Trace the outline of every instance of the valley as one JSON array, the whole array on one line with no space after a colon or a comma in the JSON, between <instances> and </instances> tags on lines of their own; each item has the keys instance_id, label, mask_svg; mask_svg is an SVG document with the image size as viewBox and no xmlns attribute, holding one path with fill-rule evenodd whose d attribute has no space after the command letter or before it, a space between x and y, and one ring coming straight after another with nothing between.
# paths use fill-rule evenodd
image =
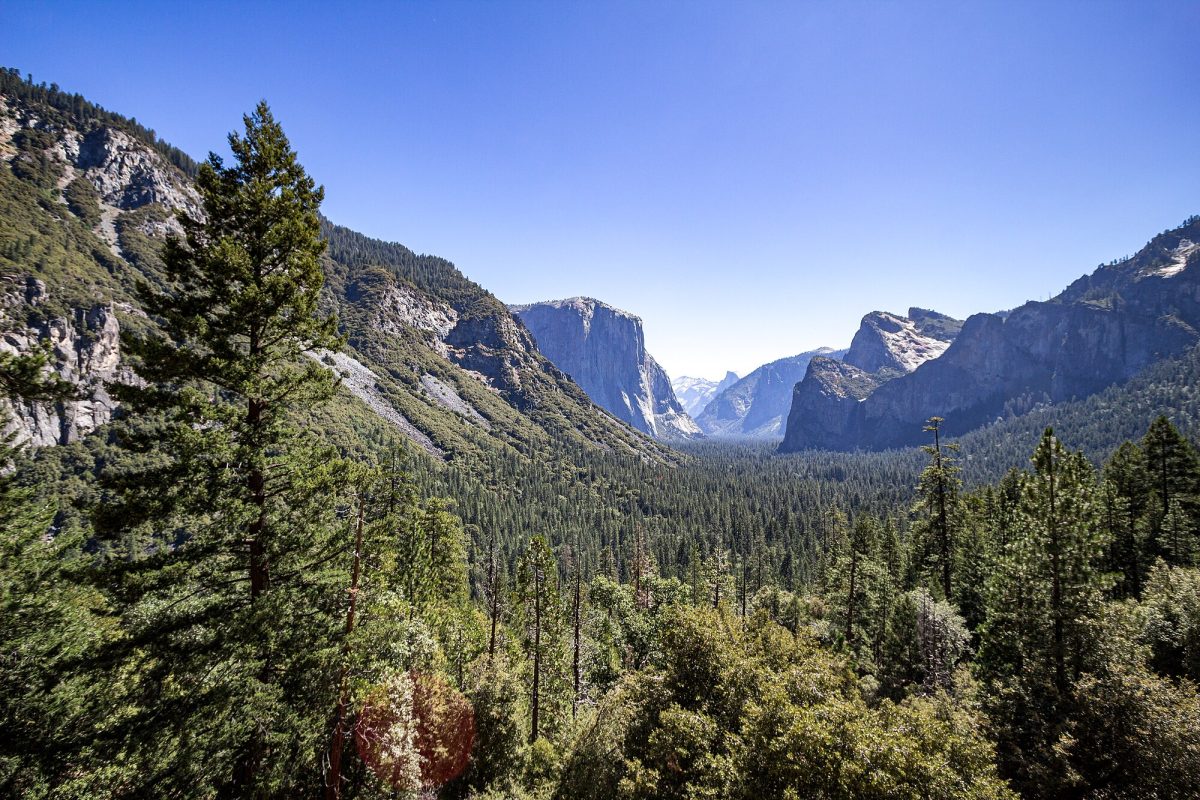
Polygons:
<instances>
[{"instance_id":1,"label":"valley","mask_svg":"<svg viewBox=\"0 0 1200 800\"><path fill-rule=\"evenodd\" d=\"M1200 217L1159 233L1134 255L1093 270L1050 299L960 320L925 308L865 313L847 348L818 347L718 380L670 375L647 350L642 317L587 296L511 306L444 259L361 234L323 216L324 190L309 176L265 101L230 136L231 157L197 162L133 120L11 69L0 72L0 383L7 422L0 490L3 555L0 632L0 794L17 797L800 798L1184 797L1200 792L1200 451Z\"/></svg>"}]
</instances>

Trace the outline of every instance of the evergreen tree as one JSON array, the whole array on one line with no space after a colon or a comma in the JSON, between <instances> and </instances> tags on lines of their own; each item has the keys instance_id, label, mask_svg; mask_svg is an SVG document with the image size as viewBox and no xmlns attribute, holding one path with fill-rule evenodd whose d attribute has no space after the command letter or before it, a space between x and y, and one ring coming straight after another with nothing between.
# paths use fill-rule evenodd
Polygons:
<instances>
[{"instance_id":1,"label":"evergreen tree","mask_svg":"<svg viewBox=\"0 0 1200 800\"><path fill-rule=\"evenodd\" d=\"M828 577L829 583L828 594L833 613L834 635L860 657L864 666L869 666L871 653L876 652L883 634L880 628L886 625L886 615L881 607L889 596L890 578L879 562L880 530L878 520L868 515L860 515L844 534L836 537L837 547Z\"/></svg>"},{"instance_id":2,"label":"evergreen tree","mask_svg":"<svg viewBox=\"0 0 1200 800\"><path fill-rule=\"evenodd\" d=\"M554 731L562 720L566 670L563 635L564 623L557 567L551 549L542 536L536 536L531 539L519 565L516 598L523 649L528 659L530 724L528 741L532 743L549 731Z\"/></svg>"},{"instance_id":3,"label":"evergreen tree","mask_svg":"<svg viewBox=\"0 0 1200 800\"><path fill-rule=\"evenodd\" d=\"M1034 472L1023 479L1012 539L1003 550L989 582L987 620L981 630L980 673L988 686L992 717L1000 731L1000 754L1002 763L1023 787L1056 781L1052 745L1056 731L1069 714L1073 687L1082 673L1095 644L1093 623L1110 582L1101 568L1106 541L1100 522L1094 471L1081 453L1069 454L1047 428L1033 457Z\"/></svg>"},{"instance_id":4,"label":"evergreen tree","mask_svg":"<svg viewBox=\"0 0 1200 800\"><path fill-rule=\"evenodd\" d=\"M1141 442L1141 449L1145 454L1152 505L1149 510L1149 524L1151 535L1169 564L1186 564L1192 548L1190 542L1200 511L1197 506L1197 493L1200 488L1200 458L1195 449L1163 415L1154 420ZM1174 546L1178 552L1170 552Z\"/></svg>"},{"instance_id":5,"label":"evergreen tree","mask_svg":"<svg viewBox=\"0 0 1200 800\"><path fill-rule=\"evenodd\" d=\"M922 531L928 551L928 558L933 568L933 578L941 587L942 597L948 600L953 599L952 575L960 524L958 507L961 484L958 467L954 455L957 451L957 444L943 445L940 440L942 417L930 417L924 430L933 434L934 444L921 447L929 458L929 463L921 475L918 487L918 509L921 514Z\"/></svg>"},{"instance_id":6,"label":"evergreen tree","mask_svg":"<svg viewBox=\"0 0 1200 800\"><path fill-rule=\"evenodd\" d=\"M957 579L954 586L954 595L951 599L970 628L975 629L983 622L986 612L985 588L987 577L993 570L994 548L987 516L987 503L982 497L975 495L964 499L960 505L962 523L958 535L958 545L955 559Z\"/></svg>"},{"instance_id":7,"label":"evergreen tree","mask_svg":"<svg viewBox=\"0 0 1200 800\"><path fill-rule=\"evenodd\" d=\"M137 691L144 699L130 719L130 757L144 765L147 781L185 787L188 793L210 790L262 797L309 792L320 782L318 759L326 721L337 700L336 649L351 541L334 516L345 473L339 458L294 424L293 412L318 405L332 396L336 378L307 354L339 346L335 320L317 315L323 278L317 208L323 195L301 166L265 102L245 118L244 134L231 134L232 166L213 154L196 177L204 212L203 219L180 218L186 238L169 240L165 256L166 286L140 285L141 299L159 328L144 335L126 335L125 347L145 385L117 387L121 397L143 425L124 427L123 442L134 454L107 474L113 496L97 510L98 527L108 535L142 534L147 554L126 570L124 623L142 661Z\"/></svg>"},{"instance_id":8,"label":"evergreen tree","mask_svg":"<svg viewBox=\"0 0 1200 800\"><path fill-rule=\"evenodd\" d=\"M1126 442L1117 448L1104 465L1102 494L1103 502L1103 522L1109 537L1109 568L1121 578L1113 589L1116 596L1140 598L1154 551L1154 542L1147 539L1147 534L1152 526L1148 513L1154 502L1151 496L1151 477L1145 451L1135 442Z\"/></svg>"},{"instance_id":9,"label":"evergreen tree","mask_svg":"<svg viewBox=\"0 0 1200 800\"><path fill-rule=\"evenodd\" d=\"M87 772L100 767L87 751L92 738L110 733L112 696L107 687L73 673L78 660L94 657L120 634L112 622L111 609L103 593L85 579L82 560L75 557L85 544L85 530L56 525L57 508L34 488L23 484L15 466L22 451L13 432L0 436L0 687L0 794L8 796L38 796L51 786L68 787L83 794L101 790L103 782L93 782ZM0 397L11 402L39 403L62 400L74 395L74 387L49 370L49 352L41 348L29 354L0 353ZM0 412L0 427L8 419Z\"/></svg>"}]
</instances>

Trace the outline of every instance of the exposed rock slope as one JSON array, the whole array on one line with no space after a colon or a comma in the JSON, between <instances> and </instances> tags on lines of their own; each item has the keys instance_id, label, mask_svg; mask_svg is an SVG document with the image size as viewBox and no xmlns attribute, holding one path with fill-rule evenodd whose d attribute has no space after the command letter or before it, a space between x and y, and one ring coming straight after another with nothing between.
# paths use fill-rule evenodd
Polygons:
<instances>
[{"instance_id":1,"label":"exposed rock slope","mask_svg":"<svg viewBox=\"0 0 1200 800\"><path fill-rule=\"evenodd\" d=\"M510 307L513 312L533 335L541 352L578 383L593 401L619 419L638 430L661 439L677 439L694 437L701 432L678 401L666 374L645 348L641 318L591 298L577 298Z\"/></svg>"},{"instance_id":2,"label":"exposed rock slope","mask_svg":"<svg viewBox=\"0 0 1200 800\"><path fill-rule=\"evenodd\" d=\"M940 313L912 307L906 317L879 311L872 312L864 317L843 360L847 363L869 373L889 370L901 373L911 372L923 363L939 356L947 349L961 328L962 323Z\"/></svg>"},{"instance_id":3,"label":"exposed rock slope","mask_svg":"<svg viewBox=\"0 0 1200 800\"><path fill-rule=\"evenodd\" d=\"M954 436L1002 418L1024 414L1038 405L1084 398L1131 377L1162 358L1177 355L1200 340L1200 247L1200 218L1192 218L1179 228L1158 235L1134 257L1102 268L1078 280L1050 302L1030 302L1006 314L980 314L970 317L945 352L907 373L882 382L851 409L830 400L829 373L811 369L796 390L782 450L823 449L878 449L915 444L923 440L922 422L933 414L945 418L944 430Z\"/></svg>"},{"instance_id":4,"label":"exposed rock slope","mask_svg":"<svg viewBox=\"0 0 1200 800\"><path fill-rule=\"evenodd\" d=\"M793 386L802 379L811 360L820 357L831 359L841 358L846 352L825 347L772 362L758 368L726 389L710 401L696 421L707 435L718 436L778 437L782 434L791 403Z\"/></svg>"},{"instance_id":5,"label":"exposed rock slope","mask_svg":"<svg viewBox=\"0 0 1200 800\"><path fill-rule=\"evenodd\" d=\"M52 403L5 403L6 431L16 432L16 441L36 446L63 444L73 441L111 420L116 404L107 391L105 382L131 378L130 373L121 367L119 325L115 311L110 305L96 305L86 309L77 307L70 316L47 316L39 313L50 297L42 281L28 277L23 288L3 294L2 320L5 332L0 339L0 352L28 353L43 345L48 349L60 377L75 384L79 389L78 398Z\"/></svg>"}]
</instances>

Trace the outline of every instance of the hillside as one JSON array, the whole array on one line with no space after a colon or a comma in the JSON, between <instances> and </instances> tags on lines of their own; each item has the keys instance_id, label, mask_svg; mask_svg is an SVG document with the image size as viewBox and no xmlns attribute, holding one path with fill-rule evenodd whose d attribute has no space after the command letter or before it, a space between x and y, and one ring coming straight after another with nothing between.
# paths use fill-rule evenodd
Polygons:
<instances>
[{"instance_id":1,"label":"hillside","mask_svg":"<svg viewBox=\"0 0 1200 800\"><path fill-rule=\"evenodd\" d=\"M1080 279L1051 301L1029 303L1004 314L975 314L964 322L949 346L935 345L943 351L896 375L876 359L865 360L866 369L833 372L815 365L796 388L782 450L823 449L881 449L919 444L922 420L935 415L945 418L944 431L957 436L998 420L1021 415L1038 406L1081 399L1128 380L1161 359L1181 354L1200 340L1200 246L1200 217L1193 217L1178 227L1158 235L1131 259L1105 266Z\"/></svg>"},{"instance_id":2,"label":"hillside","mask_svg":"<svg viewBox=\"0 0 1200 800\"><path fill-rule=\"evenodd\" d=\"M155 282L162 268L158 253L167 234L177 229L174 212L198 213L197 196L189 183L196 164L141 126L56 89L29 85L9 70L0 75L0 171L0 276L4 281L5 350L26 351L38 340L51 343L59 373L84 387L84 398L48 407L13 408L21 437L41 445L71 441L109 420L115 408L101 386L121 368L120 329L147 324L135 301L134 287L139 280ZM338 413L369 417L437 459L453 459L509 446L526 453L539 442L570 441L582 446L667 458L661 447L600 411L573 382L539 353L531 337L497 298L462 275L448 260L416 254L401 245L378 241L326 221L322 231L328 241L324 305L339 316L350 346L334 361L353 404Z\"/></svg>"}]
</instances>

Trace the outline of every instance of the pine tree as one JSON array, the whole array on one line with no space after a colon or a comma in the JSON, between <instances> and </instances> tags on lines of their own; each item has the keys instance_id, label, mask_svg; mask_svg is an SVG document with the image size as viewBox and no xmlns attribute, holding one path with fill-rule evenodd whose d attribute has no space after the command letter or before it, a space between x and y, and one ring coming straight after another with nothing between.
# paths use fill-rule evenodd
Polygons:
<instances>
[{"instance_id":1,"label":"pine tree","mask_svg":"<svg viewBox=\"0 0 1200 800\"><path fill-rule=\"evenodd\" d=\"M1154 420L1141 442L1141 449L1145 454L1151 498L1153 505L1148 522L1152 539L1160 545L1160 553L1172 564L1188 563L1175 559L1185 557L1189 547L1178 540L1181 530L1190 535L1200 517L1197 494L1200 489L1200 458L1191 444L1170 422L1164 415ZM1180 545L1180 551L1178 556L1169 551L1173 543ZM1174 517L1170 519L1171 531L1166 530L1173 508L1177 509Z\"/></svg>"},{"instance_id":2,"label":"pine tree","mask_svg":"<svg viewBox=\"0 0 1200 800\"><path fill-rule=\"evenodd\" d=\"M886 615L880 606L889 595L890 578L879 561L880 545L880 527L878 521L871 516L863 514L858 516L845 534L836 538L837 544L829 574L829 596L834 612L838 636L865 661L876 650L881 633L877 627L886 623Z\"/></svg>"},{"instance_id":3,"label":"pine tree","mask_svg":"<svg viewBox=\"0 0 1200 800\"><path fill-rule=\"evenodd\" d=\"M342 462L293 423L293 413L328 401L337 383L330 371L306 355L341 344L334 319L317 314L323 280L318 209L323 194L301 167L265 102L244 119L244 134L230 134L231 166L212 154L196 179L204 210L203 219L179 218L186 237L167 242L165 286L139 285L140 299L159 327L144 335L127 334L124 345L145 385L115 387L133 413L121 436L132 456L109 470L110 501L97 508L97 527L108 536L139 532L149 553L130 569L126 626L149 660L142 671L148 698L144 718L133 717L134 758L148 762L150 779L262 798L314 790L327 716L336 703L337 683L329 643L338 641L351 540L333 517L345 476ZM192 766L163 776L154 771L169 752Z\"/></svg>"},{"instance_id":4,"label":"pine tree","mask_svg":"<svg viewBox=\"0 0 1200 800\"><path fill-rule=\"evenodd\" d=\"M565 674L565 661L563 649L563 617L557 567L554 557L544 537L538 535L531 539L519 565L516 606L520 613L519 623L522 635L522 646L528 659L530 724L528 741L532 743L560 723Z\"/></svg>"},{"instance_id":5,"label":"pine tree","mask_svg":"<svg viewBox=\"0 0 1200 800\"><path fill-rule=\"evenodd\" d=\"M953 602L970 628L975 629L983 622L986 612L985 586L987 577L993 570L994 549L986 516L986 503L979 497L975 496L964 499L960 506L962 513L962 524L958 534L958 545L955 559L957 579L955 583Z\"/></svg>"},{"instance_id":6,"label":"pine tree","mask_svg":"<svg viewBox=\"0 0 1200 800\"><path fill-rule=\"evenodd\" d=\"M84 794L103 790L88 774L100 766L89 746L91 739L112 733L115 698L110 686L79 675L75 667L82 660L98 657L119 634L106 596L86 579L86 559L75 557L85 544L86 530L57 526L55 505L21 480L15 464L22 455L16 431L0 436L0 688L0 794L8 796L38 796L51 784ZM30 403L60 401L74 395L74 387L49 370L49 352L40 349L28 354L0 353L0 399ZM119 770L110 766L109 779L119 776ZM0 428L8 419L0 412Z\"/></svg>"},{"instance_id":7,"label":"pine tree","mask_svg":"<svg viewBox=\"0 0 1200 800\"><path fill-rule=\"evenodd\" d=\"M495 528L493 527L489 542L487 575L483 591L488 610L489 624L488 653L489 661L495 659L497 648L497 638L503 610L502 587L504 583L503 566L499 559L498 547Z\"/></svg>"},{"instance_id":8,"label":"pine tree","mask_svg":"<svg viewBox=\"0 0 1200 800\"><path fill-rule=\"evenodd\" d=\"M1034 472L1021 480L1021 498L1013 524L1014 536L1000 555L988 585L987 620L980 631L981 647L978 669L990 691L991 713L1000 731L1000 758L1021 782L1055 781L1052 744L1056 729L1069 713L1073 686L1083 672L1096 642L1092 639L1093 623L1111 581L1102 570L1106 538L1101 522L1095 472L1081 453L1068 453L1050 429L1046 430L1033 457Z\"/></svg>"},{"instance_id":9,"label":"pine tree","mask_svg":"<svg viewBox=\"0 0 1200 800\"><path fill-rule=\"evenodd\" d=\"M572 718L576 718L582 695L582 671L581 667L583 599L583 580L581 563L578 553L578 543L572 552L570 571L571 589L572 596L571 601L570 621L572 630Z\"/></svg>"},{"instance_id":10,"label":"pine tree","mask_svg":"<svg viewBox=\"0 0 1200 800\"><path fill-rule=\"evenodd\" d=\"M1140 598L1152 555L1143 534L1148 526L1146 511L1151 504L1148 465L1143 451L1136 443L1126 442L1119 447L1104 465L1102 494L1103 506L1103 521L1109 537L1109 567L1122 578L1114 588L1116 596Z\"/></svg>"},{"instance_id":11,"label":"pine tree","mask_svg":"<svg viewBox=\"0 0 1200 800\"><path fill-rule=\"evenodd\" d=\"M919 510L925 515L922 521L927 537L936 581L940 582L942 597L948 600L953 599L952 584L952 571L960 525L959 512L960 471L953 454L957 452L957 444L944 445L940 442L942 417L930 417L924 430L933 434L934 444L921 447L931 460L921 475L918 486Z\"/></svg>"}]
</instances>

